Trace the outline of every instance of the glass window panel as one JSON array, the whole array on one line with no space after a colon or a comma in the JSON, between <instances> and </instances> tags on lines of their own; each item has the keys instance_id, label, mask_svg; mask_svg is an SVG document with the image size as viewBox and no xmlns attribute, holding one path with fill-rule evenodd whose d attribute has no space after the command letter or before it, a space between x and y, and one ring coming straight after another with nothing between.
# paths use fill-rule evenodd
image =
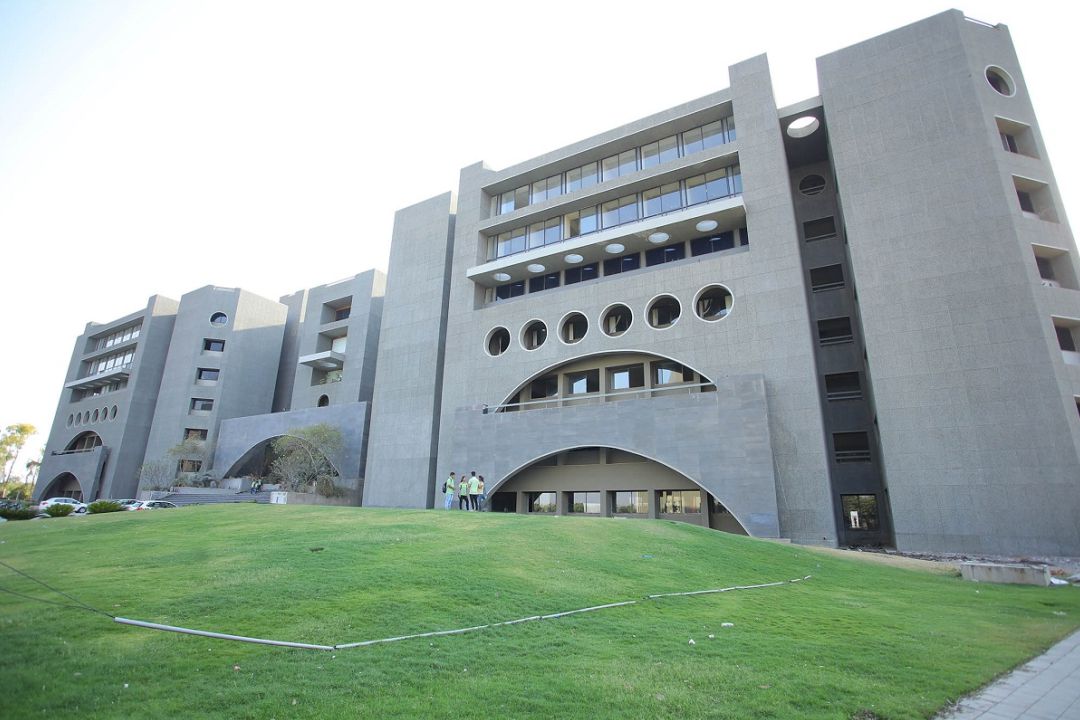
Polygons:
<instances>
[{"instance_id":1,"label":"glass window panel","mask_svg":"<svg viewBox=\"0 0 1080 720\"><path fill-rule=\"evenodd\" d=\"M683 152L684 156L697 152L703 149L701 128L695 128L682 133Z\"/></svg>"},{"instance_id":2,"label":"glass window panel","mask_svg":"<svg viewBox=\"0 0 1080 720\"><path fill-rule=\"evenodd\" d=\"M580 229L582 235L587 234L599 230L599 217L596 206L584 208L580 211Z\"/></svg>"},{"instance_id":3,"label":"glass window panel","mask_svg":"<svg viewBox=\"0 0 1080 720\"><path fill-rule=\"evenodd\" d=\"M573 492L569 511L575 513L600 514L600 492Z\"/></svg>"},{"instance_id":4,"label":"glass window panel","mask_svg":"<svg viewBox=\"0 0 1080 720\"><path fill-rule=\"evenodd\" d=\"M702 130L703 148L706 149L726 143L722 119L718 121L704 125L701 129Z\"/></svg>"},{"instance_id":5,"label":"glass window panel","mask_svg":"<svg viewBox=\"0 0 1080 720\"><path fill-rule=\"evenodd\" d=\"M614 493L615 499L614 513L637 514L646 514L648 511L648 492L644 491L618 491Z\"/></svg>"},{"instance_id":6,"label":"glass window panel","mask_svg":"<svg viewBox=\"0 0 1080 720\"><path fill-rule=\"evenodd\" d=\"M567 395L574 395L599 392L599 369L592 369L584 371L568 373L566 376Z\"/></svg>"},{"instance_id":7,"label":"glass window panel","mask_svg":"<svg viewBox=\"0 0 1080 720\"><path fill-rule=\"evenodd\" d=\"M637 153L636 148L621 152L618 157L619 171L620 176L629 174L637 170Z\"/></svg>"},{"instance_id":8,"label":"glass window panel","mask_svg":"<svg viewBox=\"0 0 1080 720\"><path fill-rule=\"evenodd\" d=\"M674 384L694 381L695 375L693 371L678 363L671 361L660 361L652 363L653 379L653 385L663 385Z\"/></svg>"},{"instance_id":9,"label":"glass window panel","mask_svg":"<svg viewBox=\"0 0 1080 720\"><path fill-rule=\"evenodd\" d=\"M661 196L661 211L665 213L678 209L682 206L679 184L677 182L664 185L660 188Z\"/></svg>"},{"instance_id":10,"label":"glass window panel","mask_svg":"<svg viewBox=\"0 0 1080 720\"><path fill-rule=\"evenodd\" d=\"M529 493L529 511L533 513L555 513L557 508L557 492L541 492L539 493Z\"/></svg>"},{"instance_id":11,"label":"glass window panel","mask_svg":"<svg viewBox=\"0 0 1080 720\"><path fill-rule=\"evenodd\" d=\"M541 202L545 200L547 196L547 179L536 182L532 184L530 192L530 204L533 204Z\"/></svg>"},{"instance_id":12,"label":"glass window panel","mask_svg":"<svg viewBox=\"0 0 1080 720\"><path fill-rule=\"evenodd\" d=\"M878 516L876 496L869 493L869 495L841 495L845 527L850 530L878 530Z\"/></svg>"},{"instance_id":13,"label":"glass window panel","mask_svg":"<svg viewBox=\"0 0 1080 720\"><path fill-rule=\"evenodd\" d=\"M731 194L727 173L727 168L707 173L705 177L706 181L706 190L708 199L711 200L727 197Z\"/></svg>"},{"instance_id":14,"label":"glass window panel","mask_svg":"<svg viewBox=\"0 0 1080 720\"><path fill-rule=\"evenodd\" d=\"M733 116L725 118L726 133L727 141L730 142L734 141L736 138L735 122Z\"/></svg>"},{"instance_id":15,"label":"glass window panel","mask_svg":"<svg viewBox=\"0 0 1080 720\"><path fill-rule=\"evenodd\" d=\"M587 188L596 185L598 181L598 170L597 163L594 162L581 166L581 188Z\"/></svg>"},{"instance_id":16,"label":"glass window panel","mask_svg":"<svg viewBox=\"0 0 1080 720\"><path fill-rule=\"evenodd\" d=\"M637 220L639 216L639 210L638 206L637 195L625 196L619 199L619 206L618 223L623 224Z\"/></svg>"},{"instance_id":17,"label":"glass window panel","mask_svg":"<svg viewBox=\"0 0 1080 720\"><path fill-rule=\"evenodd\" d=\"M499 202L499 214L503 214L511 212L515 209L515 205L514 192L512 191L501 194Z\"/></svg>"},{"instance_id":18,"label":"glass window panel","mask_svg":"<svg viewBox=\"0 0 1080 720\"><path fill-rule=\"evenodd\" d=\"M619 214L620 200L612 200L602 204L601 209L601 217L602 225L605 229L619 224Z\"/></svg>"},{"instance_id":19,"label":"glass window panel","mask_svg":"<svg viewBox=\"0 0 1080 720\"><path fill-rule=\"evenodd\" d=\"M653 167L660 164L660 156L659 143L654 142L641 147L641 163L642 169Z\"/></svg>"},{"instance_id":20,"label":"glass window panel","mask_svg":"<svg viewBox=\"0 0 1080 720\"><path fill-rule=\"evenodd\" d=\"M509 283L495 287L495 295L496 301L503 300L519 296L524 294L524 281L517 281L519 282Z\"/></svg>"},{"instance_id":21,"label":"glass window panel","mask_svg":"<svg viewBox=\"0 0 1080 720\"><path fill-rule=\"evenodd\" d=\"M662 164L678 158L678 139L676 135L674 135L661 139L658 144L659 148L659 159Z\"/></svg>"},{"instance_id":22,"label":"glass window panel","mask_svg":"<svg viewBox=\"0 0 1080 720\"><path fill-rule=\"evenodd\" d=\"M643 216L648 217L662 213L661 188L653 188L643 192L642 196L643 202Z\"/></svg>"},{"instance_id":23,"label":"glass window panel","mask_svg":"<svg viewBox=\"0 0 1080 720\"><path fill-rule=\"evenodd\" d=\"M530 389L530 399L544 399L557 396L558 392L558 380L557 376L551 375L534 380L531 384Z\"/></svg>"},{"instance_id":24,"label":"glass window panel","mask_svg":"<svg viewBox=\"0 0 1080 720\"><path fill-rule=\"evenodd\" d=\"M616 155L605 158L601 161L602 173L602 180L607 181L619 177L619 157Z\"/></svg>"},{"instance_id":25,"label":"glass window panel","mask_svg":"<svg viewBox=\"0 0 1080 720\"><path fill-rule=\"evenodd\" d=\"M566 192L572 192L582 188L582 168L576 168L566 172Z\"/></svg>"},{"instance_id":26,"label":"glass window panel","mask_svg":"<svg viewBox=\"0 0 1080 720\"><path fill-rule=\"evenodd\" d=\"M517 188L515 191L515 209L520 209L526 207L529 203L529 193L530 189L528 185Z\"/></svg>"},{"instance_id":27,"label":"glass window panel","mask_svg":"<svg viewBox=\"0 0 1080 720\"><path fill-rule=\"evenodd\" d=\"M547 199L551 199L560 196L562 193L562 180L561 175L553 175L546 179L547 189Z\"/></svg>"},{"instance_id":28,"label":"glass window panel","mask_svg":"<svg viewBox=\"0 0 1080 720\"><path fill-rule=\"evenodd\" d=\"M689 178L685 181L687 205L693 205L704 202L708 199L706 188L704 175L700 175Z\"/></svg>"},{"instance_id":29,"label":"glass window panel","mask_svg":"<svg viewBox=\"0 0 1080 720\"><path fill-rule=\"evenodd\" d=\"M544 239L545 227L543 223L535 223L530 225L528 231L528 246L530 249L543 246L544 244Z\"/></svg>"},{"instance_id":30,"label":"glass window panel","mask_svg":"<svg viewBox=\"0 0 1080 720\"><path fill-rule=\"evenodd\" d=\"M729 168L729 174L732 194L741 194L743 190L740 166L736 165Z\"/></svg>"},{"instance_id":31,"label":"glass window panel","mask_svg":"<svg viewBox=\"0 0 1080 720\"><path fill-rule=\"evenodd\" d=\"M656 265L683 259L685 256L685 246L682 242L674 245L658 248L654 248L646 251L646 266L650 267Z\"/></svg>"},{"instance_id":32,"label":"glass window panel","mask_svg":"<svg viewBox=\"0 0 1080 720\"><path fill-rule=\"evenodd\" d=\"M550 244L561 240L561 218L553 218L545 222L544 237L544 244Z\"/></svg>"},{"instance_id":33,"label":"glass window panel","mask_svg":"<svg viewBox=\"0 0 1080 720\"><path fill-rule=\"evenodd\" d=\"M621 390L642 387L645 385L644 378L644 364L637 364L618 368L613 368L609 370L609 390Z\"/></svg>"}]
</instances>

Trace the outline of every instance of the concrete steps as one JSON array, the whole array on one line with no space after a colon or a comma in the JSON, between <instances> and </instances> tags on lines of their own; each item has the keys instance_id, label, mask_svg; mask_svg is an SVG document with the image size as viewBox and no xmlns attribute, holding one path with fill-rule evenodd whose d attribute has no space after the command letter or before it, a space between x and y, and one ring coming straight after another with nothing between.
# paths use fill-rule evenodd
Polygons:
<instances>
[{"instance_id":1,"label":"concrete steps","mask_svg":"<svg viewBox=\"0 0 1080 720\"><path fill-rule=\"evenodd\" d=\"M253 502L265 504L270 504L270 491L264 491L253 494L246 491L227 494L220 493L171 493L157 499L168 501L180 506L203 504L238 503Z\"/></svg>"}]
</instances>

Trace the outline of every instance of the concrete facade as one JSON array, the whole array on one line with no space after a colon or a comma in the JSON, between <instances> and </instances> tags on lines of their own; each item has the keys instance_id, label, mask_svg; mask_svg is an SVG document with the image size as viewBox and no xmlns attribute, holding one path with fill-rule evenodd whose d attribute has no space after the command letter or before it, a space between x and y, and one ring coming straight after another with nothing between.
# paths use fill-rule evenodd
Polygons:
<instances>
[{"instance_id":1,"label":"concrete facade","mask_svg":"<svg viewBox=\"0 0 1080 720\"><path fill-rule=\"evenodd\" d=\"M478 472L499 509L573 511L575 492L598 493L599 514L611 514L625 492L649 498L642 514L800 542L962 552L1080 554L1080 265L1008 30L949 11L818 59L819 96L778 109L765 55L729 67L730 87L498 171L480 163L462 169L457 190L397 211L387 277L375 271L270 301L240 291L203 288L157 309L89 329L73 357L68 383L81 393L103 378L88 377L91 341L142 318L145 328L130 376L126 438L143 438L147 458L168 452L191 428L206 429L204 452L214 474L238 472L275 436L324 420L347 435L340 468L368 506L431 507L448 472ZM105 480L133 460L107 424L97 445L66 421L93 407L72 395L61 402L49 447L60 451L41 470L55 489L77 477L86 495L129 487ZM226 342L213 358L200 349L207 339ZM221 372L211 384L198 379L201 367ZM214 402L212 411L192 413L199 398ZM231 318L224 326L207 325L218 310Z\"/></svg>"}]
</instances>

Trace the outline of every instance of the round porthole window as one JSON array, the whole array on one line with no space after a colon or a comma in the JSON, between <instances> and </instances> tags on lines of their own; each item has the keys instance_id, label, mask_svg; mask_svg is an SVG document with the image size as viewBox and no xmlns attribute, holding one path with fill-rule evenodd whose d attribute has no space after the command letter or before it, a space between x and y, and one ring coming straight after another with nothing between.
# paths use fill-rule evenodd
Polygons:
<instances>
[{"instance_id":1,"label":"round porthole window","mask_svg":"<svg viewBox=\"0 0 1080 720\"><path fill-rule=\"evenodd\" d=\"M709 322L721 320L729 315L733 304L733 296L727 288L721 285L713 285L705 288L701 291L695 303L695 311L698 317Z\"/></svg>"},{"instance_id":2,"label":"round porthole window","mask_svg":"<svg viewBox=\"0 0 1080 720\"><path fill-rule=\"evenodd\" d=\"M798 118L789 123L786 129L787 134L791 137L797 139L806 137L814 133L820 127L820 121L814 116L807 115Z\"/></svg>"},{"instance_id":3,"label":"round porthole window","mask_svg":"<svg viewBox=\"0 0 1080 720\"><path fill-rule=\"evenodd\" d=\"M99 418L99 410L95 409L93 412L92 417L91 424L97 422Z\"/></svg>"},{"instance_id":4,"label":"round porthole window","mask_svg":"<svg viewBox=\"0 0 1080 720\"><path fill-rule=\"evenodd\" d=\"M567 315L563 320L561 324L560 336L562 341L567 344L574 344L580 341L586 334L588 330L588 320L584 315L578 312L574 312Z\"/></svg>"},{"instance_id":5,"label":"round porthole window","mask_svg":"<svg viewBox=\"0 0 1080 720\"><path fill-rule=\"evenodd\" d=\"M540 320L534 320L526 324L522 332L521 341L522 346L527 350L534 350L539 348L545 343L547 336L547 331L546 324Z\"/></svg>"},{"instance_id":6,"label":"round porthole window","mask_svg":"<svg viewBox=\"0 0 1080 720\"><path fill-rule=\"evenodd\" d=\"M210 320L211 325L220 326L226 325L228 321L228 317L225 313L221 312L216 312L211 315Z\"/></svg>"},{"instance_id":7,"label":"round porthole window","mask_svg":"<svg viewBox=\"0 0 1080 720\"><path fill-rule=\"evenodd\" d=\"M486 352L493 357L501 355L509 348L510 342L510 335L507 329L503 327L496 327L489 333L485 343Z\"/></svg>"},{"instance_id":8,"label":"round porthole window","mask_svg":"<svg viewBox=\"0 0 1080 720\"><path fill-rule=\"evenodd\" d=\"M806 196L813 196L822 193L826 186L826 180L820 175L812 174L803 178L800 182L798 188L800 193Z\"/></svg>"},{"instance_id":9,"label":"round porthole window","mask_svg":"<svg viewBox=\"0 0 1080 720\"><path fill-rule=\"evenodd\" d=\"M73 414L69 414L69 416L67 420L67 427L69 427L73 426L75 421L74 416Z\"/></svg>"},{"instance_id":10,"label":"round porthole window","mask_svg":"<svg viewBox=\"0 0 1080 720\"><path fill-rule=\"evenodd\" d=\"M681 306L678 300L670 295L661 295L653 300L650 304L647 311L647 319L650 326L656 329L663 329L675 325L681 313Z\"/></svg>"},{"instance_id":11,"label":"round porthole window","mask_svg":"<svg viewBox=\"0 0 1080 720\"><path fill-rule=\"evenodd\" d=\"M118 407L115 405L111 407L110 412L110 419L115 419L118 411Z\"/></svg>"},{"instance_id":12,"label":"round porthole window","mask_svg":"<svg viewBox=\"0 0 1080 720\"><path fill-rule=\"evenodd\" d=\"M612 337L617 337L623 334L631 327L633 320L632 312L626 305L620 304L615 304L608 308L603 315L602 322L602 329L605 335Z\"/></svg>"},{"instance_id":13,"label":"round porthole window","mask_svg":"<svg viewBox=\"0 0 1080 720\"><path fill-rule=\"evenodd\" d=\"M1013 96L1015 92L1015 86L1011 77L1008 72L999 67L993 66L986 67L985 76L987 81L994 90L1001 95L1007 97Z\"/></svg>"}]
</instances>

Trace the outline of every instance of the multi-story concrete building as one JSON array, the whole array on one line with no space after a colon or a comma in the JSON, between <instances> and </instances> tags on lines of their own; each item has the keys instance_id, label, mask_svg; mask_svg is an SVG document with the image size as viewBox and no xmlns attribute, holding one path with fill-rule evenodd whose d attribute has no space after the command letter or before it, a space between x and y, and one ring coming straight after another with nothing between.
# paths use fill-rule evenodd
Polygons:
<instances>
[{"instance_id":1,"label":"multi-story concrete building","mask_svg":"<svg viewBox=\"0 0 1080 720\"><path fill-rule=\"evenodd\" d=\"M383 345L409 348L411 371L379 361L365 502L372 504L431 507L435 490L451 470L484 473L492 510L674 518L799 542L896 545L905 549L1059 553L1080 551L1080 373L1076 351L1080 312L1075 248L1007 28L980 23L952 10L819 59L820 96L777 109L764 55L729 67L730 88L499 171L479 164L462 170L457 198L438 198L398 213L391 257Z\"/></svg>"},{"instance_id":2,"label":"multi-story concrete building","mask_svg":"<svg viewBox=\"0 0 1080 720\"><path fill-rule=\"evenodd\" d=\"M482 473L492 511L677 519L725 530L808 543L894 545L906 550L1080 554L1080 279L1073 242L1008 30L949 11L818 59L820 96L778 109L764 55L730 66L728 88L499 171L478 163L462 170L458 189L397 212L386 287L377 272L286 297L271 310L281 351L276 365L260 360L250 405L220 418L210 472L227 477L257 465L269 439L322 417L343 428L352 445L334 465L363 481L363 504L429 508L449 471ZM204 363L189 341L225 339L184 323L184 296L169 351L157 350L160 393L147 375L146 391L166 400L145 433L164 449L188 431L182 402L226 396L197 394L200 369L232 369ZM90 329L77 350L68 382L86 382L87 343L135 323L135 317ZM79 408L62 403L54 432L57 448L82 449L63 420Z\"/></svg>"}]
</instances>

